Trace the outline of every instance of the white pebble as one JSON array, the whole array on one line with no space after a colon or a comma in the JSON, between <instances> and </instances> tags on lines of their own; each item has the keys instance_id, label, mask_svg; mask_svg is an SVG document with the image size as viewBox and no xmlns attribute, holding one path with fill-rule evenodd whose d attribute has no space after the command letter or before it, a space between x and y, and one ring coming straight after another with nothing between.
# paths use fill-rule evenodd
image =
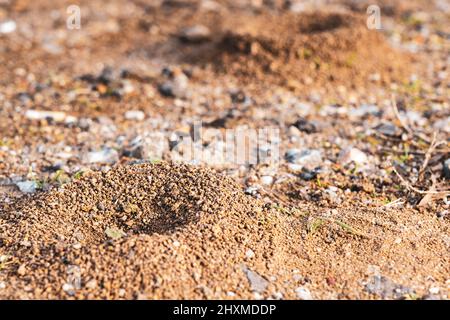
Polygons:
<instances>
[{"instance_id":1,"label":"white pebble","mask_svg":"<svg viewBox=\"0 0 450 320\"><path fill-rule=\"evenodd\" d=\"M115 149L106 148L105 149L98 151L89 152L85 157L85 162L90 163L114 163L118 161L118 153Z\"/></svg>"},{"instance_id":2,"label":"white pebble","mask_svg":"<svg viewBox=\"0 0 450 320\"><path fill-rule=\"evenodd\" d=\"M272 184L274 180L275 179L271 176L262 176L260 179L261 183L265 185L272 185Z\"/></svg>"},{"instance_id":3,"label":"white pebble","mask_svg":"<svg viewBox=\"0 0 450 320\"><path fill-rule=\"evenodd\" d=\"M130 120L140 121L144 120L145 116L145 114L143 111L137 110L128 110L130 111L126 111L124 117L125 115L125 119Z\"/></svg>"},{"instance_id":4,"label":"white pebble","mask_svg":"<svg viewBox=\"0 0 450 320\"><path fill-rule=\"evenodd\" d=\"M301 287L299 287L295 289L295 292L298 298L302 300L313 300L312 296L310 292L307 288Z\"/></svg>"},{"instance_id":5,"label":"white pebble","mask_svg":"<svg viewBox=\"0 0 450 320\"><path fill-rule=\"evenodd\" d=\"M0 33L3 34L11 33L15 31L17 26L15 22L13 20L10 20L0 23Z\"/></svg>"},{"instance_id":6,"label":"white pebble","mask_svg":"<svg viewBox=\"0 0 450 320\"><path fill-rule=\"evenodd\" d=\"M262 300L263 298L263 297L260 293L256 292L254 292L253 295L255 300Z\"/></svg>"},{"instance_id":7,"label":"white pebble","mask_svg":"<svg viewBox=\"0 0 450 320\"><path fill-rule=\"evenodd\" d=\"M342 150L339 156L339 160L338 160L341 165L344 165L353 162L360 165L365 164L367 164L368 160L367 155L363 152L360 150L356 148L349 148Z\"/></svg>"},{"instance_id":8,"label":"white pebble","mask_svg":"<svg viewBox=\"0 0 450 320\"><path fill-rule=\"evenodd\" d=\"M25 113L25 117L31 120L41 120L50 119L57 122L61 122L65 120L66 118L66 113L61 111L48 111L36 110L30 109L32 110L27 110Z\"/></svg>"},{"instance_id":9,"label":"white pebble","mask_svg":"<svg viewBox=\"0 0 450 320\"><path fill-rule=\"evenodd\" d=\"M280 300L283 299L283 294L280 292L276 292L273 294L273 298L276 300Z\"/></svg>"},{"instance_id":10,"label":"white pebble","mask_svg":"<svg viewBox=\"0 0 450 320\"><path fill-rule=\"evenodd\" d=\"M440 288L438 287L431 287L429 290L430 294L439 294L440 290Z\"/></svg>"},{"instance_id":11,"label":"white pebble","mask_svg":"<svg viewBox=\"0 0 450 320\"><path fill-rule=\"evenodd\" d=\"M73 285L69 283L64 283L62 287L63 291L64 291L70 295L73 295L74 293L74 287Z\"/></svg>"},{"instance_id":12,"label":"white pebble","mask_svg":"<svg viewBox=\"0 0 450 320\"><path fill-rule=\"evenodd\" d=\"M248 249L245 254L247 259L252 259L255 255L256 254L252 251L254 250Z\"/></svg>"}]
</instances>

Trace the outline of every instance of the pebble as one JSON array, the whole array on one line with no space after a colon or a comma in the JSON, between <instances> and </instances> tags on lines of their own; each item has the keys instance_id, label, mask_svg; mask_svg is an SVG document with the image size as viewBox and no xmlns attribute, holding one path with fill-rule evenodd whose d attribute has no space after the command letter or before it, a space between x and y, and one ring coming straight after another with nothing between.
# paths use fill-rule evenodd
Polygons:
<instances>
[{"instance_id":1,"label":"pebble","mask_svg":"<svg viewBox=\"0 0 450 320\"><path fill-rule=\"evenodd\" d=\"M206 26L202 25L194 25L196 26L189 27L182 30L180 34L180 39L186 42L194 43L198 43L202 42L207 41L211 38L211 31Z\"/></svg>"},{"instance_id":2,"label":"pebble","mask_svg":"<svg viewBox=\"0 0 450 320\"><path fill-rule=\"evenodd\" d=\"M318 171L316 170L311 170L303 169L301 173L299 174L300 178L306 181L309 181L315 179L317 177Z\"/></svg>"},{"instance_id":3,"label":"pebble","mask_svg":"<svg viewBox=\"0 0 450 320\"><path fill-rule=\"evenodd\" d=\"M294 126L300 131L308 133L308 134L317 132L317 129L315 124L309 121L304 118L301 118L297 120L293 125Z\"/></svg>"},{"instance_id":4,"label":"pebble","mask_svg":"<svg viewBox=\"0 0 450 320\"><path fill-rule=\"evenodd\" d=\"M319 150L311 149L300 150L298 149L289 149L285 155L285 159L290 163L300 165L308 170L312 170L320 165L322 162L321 152Z\"/></svg>"},{"instance_id":5,"label":"pebble","mask_svg":"<svg viewBox=\"0 0 450 320\"><path fill-rule=\"evenodd\" d=\"M443 171L445 178L450 179L450 158L444 161L443 170Z\"/></svg>"},{"instance_id":6,"label":"pebble","mask_svg":"<svg viewBox=\"0 0 450 320\"><path fill-rule=\"evenodd\" d=\"M0 283L0 290L3 289L7 288L6 287L6 283L2 281Z\"/></svg>"},{"instance_id":7,"label":"pebble","mask_svg":"<svg viewBox=\"0 0 450 320\"><path fill-rule=\"evenodd\" d=\"M438 120L434 123L433 127L438 130L441 130L445 132L450 133L450 117L446 117L448 118Z\"/></svg>"},{"instance_id":8,"label":"pebble","mask_svg":"<svg viewBox=\"0 0 450 320\"><path fill-rule=\"evenodd\" d=\"M349 116L352 117L358 118L361 117L368 115L378 115L380 114L380 110L376 105L368 104L364 104L362 105L361 105L357 108L353 108L349 110Z\"/></svg>"},{"instance_id":9,"label":"pebble","mask_svg":"<svg viewBox=\"0 0 450 320\"><path fill-rule=\"evenodd\" d=\"M254 291L253 296L255 300L262 300L264 298L260 293L256 292L255 293Z\"/></svg>"},{"instance_id":10,"label":"pebble","mask_svg":"<svg viewBox=\"0 0 450 320\"><path fill-rule=\"evenodd\" d=\"M251 186L247 188L246 188L244 192L249 195L255 196L258 195L258 191L259 187L255 186Z\"/></svg>"},{"instance_id":11,"label":"pebble","mask_svg":"<svg viewBox=\"0 0 450 320\"><path fill-rule=\"evenodd\" d=\"M140 121L144 120L145 116L145 114L143 111L137 110L128 110L130 111L126 111L124 115L125 119L130 120Z\"/></svg>"},{"instance_id":12,"label":"pebble","mask_svg":"<svg viewBox=\"0 0 450 320\"><path fill-rule=\"evenodd\" d=\"M298 298L302 300L313 300L312 296L310 292L307 288L303 287L299 287L295 289L295 292Z\"/></svg>"},{"instance_id":13,"label":"pebble","mask_svg":"<svg viewBox=\"0 0 450 320\"><path fill-rule=\"evenodd\" d=\"M410 294L415 292L409 288L403 286L395 283L387 277L379 275L374 275L366 285L365 290L372 294L375 294L379 296L383 299L402 299L405 295Z\"/></svg>"},{"instance_id":14,"label":"pebble","mask_svg":"<svg viewBox=\"0 0 450 320\"><path fill-rule=\"evenodd\" d=\"M249 269L244 265L242 268L243 271L246 275L250 284L252 291L259 294L263 293L266 289L269 283L267 280L257 273Z\"/></svg>"},{"instance_id":15,"label":"pebble","mask_svg":"<svg viewBox=\"0 0 450 320\"><path fill-rule=\"evenodd\" d=\"M84 159L86 163L113 163L117 162L119 157L117 151L113 149L109 148L105 148L99 151L88 152L85 157L85 159Z\"/></svg>"},{"instance_id":16,"label":"pebble","mask_svg":"<svg viewBox=\"0 0 450 320\"><path fill-rule=\"evenodd\" d=\"M433 295L435 295L439 294L440 290L440 288L438 287L432 287L429 289L429 293Z\"/></svg>"},{"instance_id":17,"label":"pebble","mask_svg":"<svg viewBox=\"0 0 450 320\"><path fill-rule=\"evenodd\" d=\"M272 185L274 180L275 179L271 176L262 176L260 179L261 183L265 185Z\"/></svg>"},{"instance_id":18,"label":"pebble","mask_svg":"<svg viewBox=\"0 0 450 320\"><path fill-rule=\"evenodd\" d=\"M0 34L6 34L11 33L15 31L17 26L15 22L12 20L8 20L1 23L0 24Z\"/></svg>"},{"instance_id":19,"label":"pebble","mask_svg":"<svg viewBox=\"0 0 450 320\"><path fill-rule=\"evenodd\" d=\"M37 182L28 180L26 181L17 182L16 184L20 191L24 193L34 193L38 187L38 186Z\"/></svg>"},{"instance_id":20,"label":"pebble","mask_svg":"<svg viewBox=\"0 0 450 320\"><path fill-rule=\"evenodd\" d=\"M449 211L447 210L443 210L445 211L441 211L436 214L437 217L439 218L443 218L448 215Z\"/></svg>"},{"instance_id":21,"label":"pebble","mask_svg":"<svg viewBox=\"0 0 450 320\"><path fill-rule=\"evenodd\" d=\"M248 259L252 259L255 255L254 251L250 249L248 249L245 254L246 258Z\"/></svg>"},{"instance_id":22,"label":"pebble","mask_svg":"<svg viewBox=\"0 0 450 320\"><path fill-rule=\"evenodd\" d=\"M278 300L282 300L284 296L283 295L281 292L276 292L272 294L273 298L273 299Z\"/></svg>"},{"instance_id":23,"label":"pebble","mask_svg":"<svg viewBox=\"0 0 450 320\"><path fill-rule=\"evenodd\" d=\"M329 186L324 192L328 195L330 200L334 203L340 203L341 201L337 193L338 188L337 188L333 186Z\"/></svg>"},{"instance_id":24,"label":"pebble","mask_svg":"<svg viewBox=\"0 0 450 320\"><path fill-rule=\"evenodd\" d=\"M85 288L94 289L97 287L97 281L94 279L92 279L88 281L85 286L87 287Z\"/></svg>"},{"instance_id":25,"label":"pebble","mask_svg":"<svg viewBox=\"0 0 450 320\"><path fill-rule=\"evenodd\" d=\"M390 123L385 123L376 127L375 129L380 133L387 136L400 136L402 132L401 131L398 127Z\"/></svg>"},{"instance_id":26,"label":"pebble","mask_svg":"<svg viewBox=\"0 0 450 320\"><path fill-rule=\"evenodd\" d=\"M24 276L26 273L26 267L23 263L22 266L21 264L17 270L17 274L21 276Z\"/></svg>"},{"instance_id":27,"label":"pebble","mask_svg":"<svg viewBox=\"0 0 450 320\"><path fill-rule=\"evenodd\" d=\"M75 289L73 285L69 283L64 283L62 287L63 291L65 291L68 295L73 296L75 293Z\"/></svg>"},{"instance_id":28,"label":"pebble","mask_svg":"<svg viewBox=\"0 0 450 320\"><path fill-rule=\"evenodd\" d=\"M65 112L57 111L51 111L31 110L27 110L25 114L25 117L31 120L44 120L49 119L56 122L61 122L65 120L66 116Z\"/></svg>"},{"instance_id":29,"label":"pebble","mask_svg":"<svg viewBox=\"0 0 450 320\"><path fill-rule=\"evenodd\" d=\"M341 152L338 158L338 162L342 165L345 165L349 163L353 162L360 165L367 164L368 160L368 158L366 154L360 150L356 148L352 147L350 147L341 151Z\"/></svg>"},{"instance_id":30,"label":"pebble","mask_svg":"<svg viewBox=\"0 0 450 320\"><path fill-rule=\"evenodd\" d=\"M189 80L187 76L180 70L175 70L172 75L172 79L166 82L159 86L159 90L162 95L170 97L183 98L187 97L189 94Z\"/></svg>"}]
</instances>

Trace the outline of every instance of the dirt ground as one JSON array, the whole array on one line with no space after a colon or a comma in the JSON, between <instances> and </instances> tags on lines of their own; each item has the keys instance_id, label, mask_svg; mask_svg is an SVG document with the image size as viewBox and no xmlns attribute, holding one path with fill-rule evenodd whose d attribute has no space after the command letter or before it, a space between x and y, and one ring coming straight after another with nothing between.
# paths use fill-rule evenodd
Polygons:
<instances>
[{"instance_id":1,"label":"dirt ground","mask_svg":"<svg viewBox=\"0 0 450 320\"><path fill-rule=\"evenodd\" d=\"M342 0L304 1L264 0L46 1L0 0L0 299L449 299L450 295L450 69L450 1L362 1ZM229 149L222 138L237 129L253 133L268 129L275 133L252 149L248 140L233 137L236 144L243 141L254 160L212 161L213 156ZM368 29L368 6L376 4L380 10L381 29ZM79 29L70 18L73 9L80 8ZM201 148L202 158L191 157Z\"/></svg>"}]
</instances>

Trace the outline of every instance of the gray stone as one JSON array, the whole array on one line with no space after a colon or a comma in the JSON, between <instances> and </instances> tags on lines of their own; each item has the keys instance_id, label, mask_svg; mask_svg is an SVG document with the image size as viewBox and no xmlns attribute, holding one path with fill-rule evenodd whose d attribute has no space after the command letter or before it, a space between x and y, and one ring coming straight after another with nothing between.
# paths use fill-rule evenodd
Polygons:
<instances>
[{"instance_id":1,"label":"gray stone","mask_svg":"<svg viewBox=\"0 0 450 320\"><path fill-rule=\"evenodd\" d=\"M21 192L26 193L34 193L38 187L38 186L37 182L28 180L27 181L23 181L19 182L16 183L17 187L19 188Z\"/></svg>"},{"instance_id":2,"label":"gray stone","mask_svg":"<svg viewBox=\"0 0 450 320\"><path fill-rule=\"evenodd\" d=\"M119 157L117 151L113 149L109 148L104 148L103 150L97 151L88 152L84 158L85 163L112 163L110 164L117 162Z\"/></svg>"},{"instance_id":3,"label":"gray stone","mask_svg":"<svg viewBox=\"0 0 450 320\"><path fill-rule=\"evenodd\" d=\"M374 275L370 280L365 286L365 290L370 293L380 296L383 299L400 299L409 294L413 294L414 292L413 290L407 287L398 284L394 282L388 278L384 276L378 275Z\"/></svg>"},{"instance_id":4,"label":"gray stone","mask_svg":"<svg viewBox=\"0 0 450 320\"><path fill-rule=\"evenodd\" d=\"M306 149L302 150L296 149L289 149L285 155L285 159L290 163L299 165L309 170L312 170L317 167L321 165L322 161L321 153L319 150L311 149Z\"/></svg>"},{"instance_id":5,"label":"gray stone","mask_svg":"<svg viewBox=\"0 0 450 320\"><path fill-rule=\"evenodd\" d=\"M445 178L450 179L450 158L446 160L445 159L443 167L443 171Z\"/></svg>"},{"instance_id":6,"label":"gray stone","mask_svg":"<svg viewBox=\"0 0 450 320\"><path fill-rule=\"evenodd\" d=\"M341 151L339 157L338 156L338 161L341 165L345 165L349 163L354 162L355 164L362 165L367 164L368 160L368 158L366 154L360 150L356 148L352 147L350 147Z\"/></svg>"},{"instance_id":7,"label":"gray stone","mask_svg":"<svg viewBox=\"0 0 450 320\"><path fill-rule=\"evenodd\" d=\"M242 269L242 270L246 275L250 284L251 289L255 292L260 294L264 292L266 289L269 283L266 279L257 273L249 269L244 265L243 264Z\"/></svg>"},{"instance_id":8,"label":"gray stone","mask_svg":"<svg viewBox=\"0 0 450 320\"><path fill-rule=\"evenodd\" d=\"M378 115L380 112L379 108L375 105L367 104L363 104L357 108L351 109L349 111L349 115L352 117L362 117L368 115Z\"/></svg>"},{"instance_id":9,"label":"gray stone","mask_svg":"<svg viewBox=\"0 0 450 320\"><path fill-rule=\"evenodd\" d=\"M375 129L380 133L387 136L400 136L402 132L401 133L401 129L391 123L385 123L376 127Z\"/></svg>"},{"instance_id":10,"label":"gray stone","mask_svg":"<svg viewBox=\"0 0 450 320\"><path fill-rule=\"evenodd\" d=\"M202 42L207 41L211 38L211 31L206 26L202 25L194 25L196 26L189 27L182 30L180 34L180 39L186 42L193 43L198 43Z\"/></svg>"},{"instance_id":11,"label":"gray stone","mask_svg":"<svg viewBox=\"0 0 450 320\"><path fill-rule=\"evenodd\" d=\"M312 296L310 292L307 288L303 287L299 287L295 289L295 292L297 296L300 300L313 300Z\"/></svg>"}]
</instances>

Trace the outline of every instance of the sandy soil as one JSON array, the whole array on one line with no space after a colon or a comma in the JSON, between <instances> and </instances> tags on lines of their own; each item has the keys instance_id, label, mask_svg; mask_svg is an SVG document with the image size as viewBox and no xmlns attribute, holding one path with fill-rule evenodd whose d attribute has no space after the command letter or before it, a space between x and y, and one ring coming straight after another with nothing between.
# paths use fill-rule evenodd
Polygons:
<instances>
[{"instance_id":1,"label":"sandy soil","mask_svg":"<svg viewBox=\"0 0 450 320\"><path fill-rule=\"evenodd\" d=\"M449 299L450 290L449 182L450 177L449 36L450 3L446 1L379 1L383 29L368 30L366 9L373 1L211 1L176 0L156 1L76 1L81 9L81 29L68 29L66 8L74 1L1 1L0 5L0 299ZM190 151L182 141L191 141L209 155L224 150L220 136L237 129L268 129L276 129L277 136L258 144L257 162L212 162L207 158L178 161ZM278 155L276 162L266 162L261 152ZM202 131L195 131L201 121Z\"/></svg>"}]
</instances>

